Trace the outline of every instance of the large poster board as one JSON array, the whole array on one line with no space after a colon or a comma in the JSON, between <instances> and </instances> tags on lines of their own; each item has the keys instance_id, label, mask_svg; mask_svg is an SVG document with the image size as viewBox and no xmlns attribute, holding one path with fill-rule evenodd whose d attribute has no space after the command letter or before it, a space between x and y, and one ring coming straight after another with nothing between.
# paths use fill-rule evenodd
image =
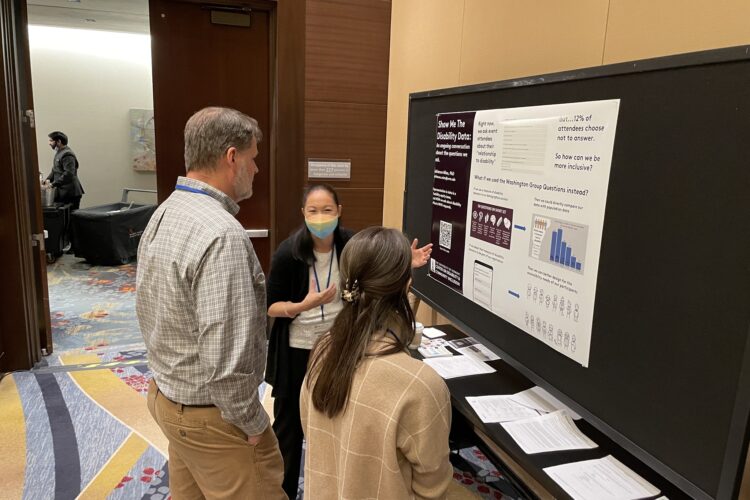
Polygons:
<instances>
[{"instance_id":1,"label":"large poster board","mask_svg":"<svg viewBox=\"0 0 750 500\"><path fill-rule=\"evenodd\" d=\"M693 498L736 498L750 438L750 232L745 228L750 217L748 161L750 157L750 53L746 46L456 88L431 90L410 95L403 230L410 237L433 242L435 263L413 271L413 291L429 305L492 350L536 384L545 388L617 443ZM542 173L528 163L542 164L529 151L520 159L509 156L511 136L503 134L505 124L572 116L573 122L557 122L545 137ZM451 224L449 253L440 247L440 220ZM557 128L588 124L608 126L596 134ZM576 353L565 352L565 332L576 333ZM582 335L591 334L587 362L583 357ZM592 141L557 140L561 136L592 136ZM448 255L461 248L460 262L449 262ZM561 350L557 343L557 328L562 329ZM558 296L557 316L553 315L555 292ZM553 324L553 340L549 341L549 322ZM565 299L561 323L560 298ZM546 320L547 340L541 339ZM565 192L543 186L564 187ZM438 128L438 119L449 124ZM537 335L537 316L542 323Z\"/></svg>"},{"instance_id":2,"label":"large poster board","mask_svg":"<svg viewBox=\"0 0 750 500\"><path fill-rule=\"evenodd\" d=\"M602 228L619 105L619 100L611 100L437 114L435 161L432 192L432 241L435 249L429 267L429 275L580 364L588 366Z\"/></svg>"}]
</instances>

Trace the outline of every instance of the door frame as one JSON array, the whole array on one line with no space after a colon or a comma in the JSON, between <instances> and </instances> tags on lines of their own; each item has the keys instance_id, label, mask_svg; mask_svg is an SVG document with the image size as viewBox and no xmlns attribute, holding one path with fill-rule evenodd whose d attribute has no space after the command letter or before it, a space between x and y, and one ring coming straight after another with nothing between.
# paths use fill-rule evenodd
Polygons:
<instances>
[{"instance_id":1,"label":"door frame","mask_svg":"<svg viewBox=\"0 0 750 500\"><path fill-rule=\"evenodd\" d=\"M51 354L52 344L45 258L43 243L43 223L37 177L38 164L32 117L25 115L26 110L34 111L33 105L28 38L26 0L12 0L0 2L0 92L5 98L0 104L0 169L6 184L6 194L0 202L0 237L0 260L6 267L4 287L0 287L0 296L3 312L0 316L0 372L30 368L41 359L43 347ZM299 225L297 206L305 182L304 127L305 42L306 24L305 8L295 0L267 0L271 6L271 25L272 89L270 145L271 193L271 252ZM260 7L260 3L252 1L226 0L215 2L196 0L181 0L193 3L217 3Z\"/></svg>"},{"instance_id":2,"label":"door frame","mask_svg":"<svg viewBox=\"0 0 750 500\"><path fill-rule=\"evenodd\" d=\"M0 204L2 212L0 259L6 267L4 285L0 290L4 313L0 317L0 335L4 354L0 358L0 371L28 369L41 359L42 347L51 352L51 337L49 311L45 301L47 295L42 214L36 156L36 150L26 8L26 0L11 0L0 4L0 93L5 97L0 104L0 138L3 142L0 152L0 168L6 181L7 191Z\"/></svg>"},{"instance_id":3,"label":"door frame","mask_svg":"<svg viewBox=\"0 0 750 500\"><path fill-rule=\"evenodd\" d=\"M305 181L304 129L305 125L305 58L306 8L297 0L172 0L178 2L214 6L246 7L268 11L270 15L269 49L271 61L270 82L271 89L270 132L265 134L269 145L270 193L270 249L272 254L277 247L300 223L298 209ZM159 192L158 196L160 204L170 193Z\"/></svg>"}]
</instances>

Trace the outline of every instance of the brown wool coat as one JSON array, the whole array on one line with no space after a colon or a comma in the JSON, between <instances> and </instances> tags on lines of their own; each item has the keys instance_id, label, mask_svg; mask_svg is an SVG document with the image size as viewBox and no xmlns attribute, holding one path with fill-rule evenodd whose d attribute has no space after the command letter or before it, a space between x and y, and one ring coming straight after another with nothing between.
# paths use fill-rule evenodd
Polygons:
<instances>
[{"instance_id":1,"label":"brown wool coat","mask_svg":"<svg viewBox=\"0 0 750 500\"><path fill-rule=\"evenodd\" d=\"M305 380L300 399L302 424L307 444L305 455L305 497L314 500L341 499L444 499L452 477L448 440L451 418L450 396L445 383L432 368L403 352L395 354L366 358L356 370L348 404L344 412L331 419L315 409Z\"/></svg>"}]
</instances>

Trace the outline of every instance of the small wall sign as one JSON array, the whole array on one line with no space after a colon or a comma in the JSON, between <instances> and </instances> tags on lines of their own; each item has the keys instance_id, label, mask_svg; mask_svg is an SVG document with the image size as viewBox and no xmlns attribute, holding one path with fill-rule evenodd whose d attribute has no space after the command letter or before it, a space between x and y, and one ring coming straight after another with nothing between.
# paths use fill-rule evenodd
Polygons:
<instances>
[{"instance_id":1,"label":"small wall sign","mask_svg":"<svg viewBox=\"0 0 750 500\"><path fill-rule=\"evenodd\" d=\"M308 159L308 178L313 179L351 179L351 160L310 159Z\"/></svg>"}]
</instances>

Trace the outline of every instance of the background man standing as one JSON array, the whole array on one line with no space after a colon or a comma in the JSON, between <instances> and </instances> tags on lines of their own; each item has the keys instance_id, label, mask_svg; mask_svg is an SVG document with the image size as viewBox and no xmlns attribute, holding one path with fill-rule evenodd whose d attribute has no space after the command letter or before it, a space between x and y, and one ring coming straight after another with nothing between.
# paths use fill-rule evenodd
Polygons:
<instances>
[{"instance_id":1,"label":"background man standing","mask_svg":"<svg viewBox=\"0 0 750 500\"><path fill-rule=\"evenodd\" d=\"M149 388L148 403L150 412L169 440L169 477L172 499L212 498L273 500L287 498L282 489L283 463L277 440L259 398L258 388L263 378L266 355L266 311L265 278L248 236L234 216L239 210L238 202L251 196L253 179L258 170L255 162L261 133L256 120L229 108L206 108L193 115L185 126L185 148L186 176L178 178L175 192L156 209L141 239L138 255L136 311L154 376Z\"/></svg>"},{"instance_id":2,"label":"background man standing","mask_svg":"<svg viewBox=\"0 0 750 500\"><path fill-rule=\"evenodd\" d=\"M62 203L68 203L72 205L71 209L76 210L79 208L81 199L84 191L77 175L79 164L75 154L68 146L68 137L63 133L59 131L54 131L48 135L50 147L56 152L53 162L53 167L51 172L45 180L57 189L55 201Z\"/></svg>"}]
</instances>

